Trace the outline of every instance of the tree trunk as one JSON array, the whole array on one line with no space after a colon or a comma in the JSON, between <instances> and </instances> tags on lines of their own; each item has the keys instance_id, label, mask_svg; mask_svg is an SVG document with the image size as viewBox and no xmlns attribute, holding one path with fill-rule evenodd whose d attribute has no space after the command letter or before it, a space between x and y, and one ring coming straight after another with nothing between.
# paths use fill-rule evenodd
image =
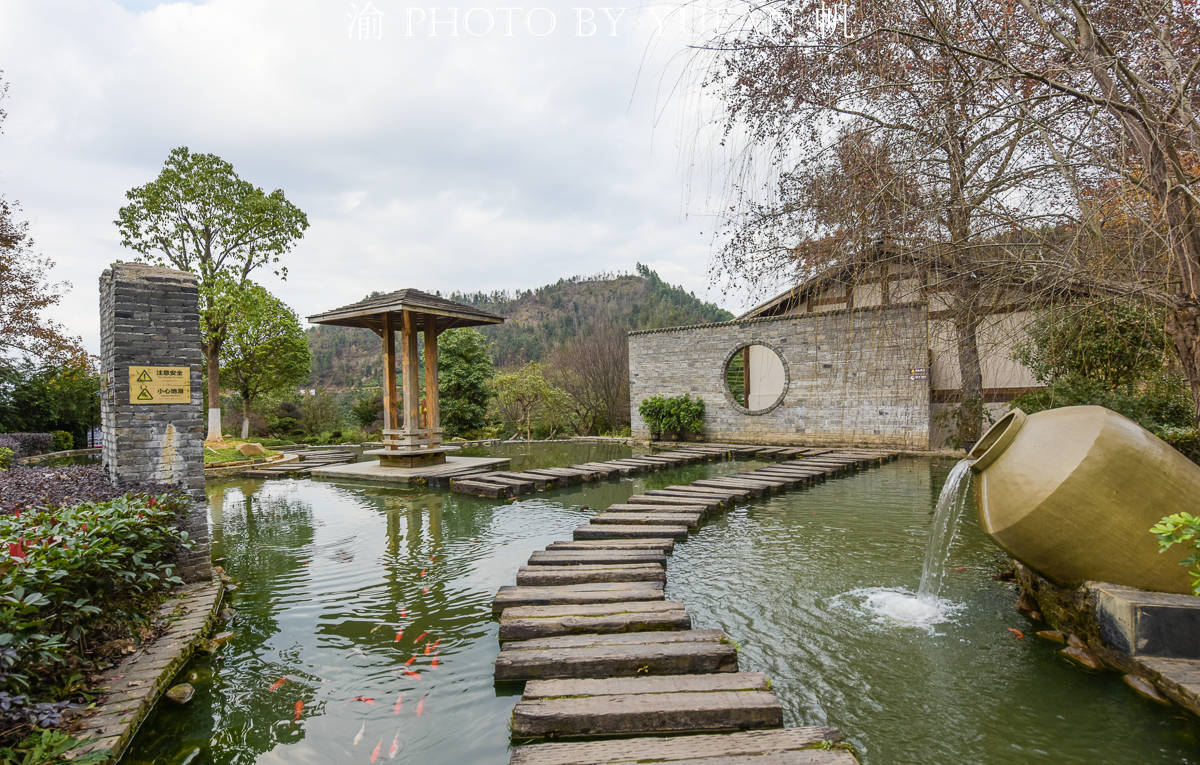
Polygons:
<instances>
[{"instance_id":1,"label":"tree trunk","mask_svg":"<svg viewBox=\"0 0 1200 765\"><path fill-rule=\"evenodd\" d=\"M1189 382L1194 408L1194 419L1200 427L1200 300L1190 299L1167 314L1166 330L1175 346L1183 372Z\"/></svg>"},{"instance_id":2,"label":"tree trunk","mask_svg":"<svg viewBox=\"0 0 1200 765\"><path fill-rule=\"evenodd\" d=\"M204 348L207 378L207 394L208 404L206 440L220 440L222 436L220 398L219 373L219 348L209 343Z\"/></svg>"},{"instance_id":3,"label":"tree trunk","mask_svg":"<svg viewBox=\"0 0 1200 765\"><path fill-rule=\"evenodd\" d=\"M241 438L244 442L249 436L249 401L243 394L242 401L242 415Z\"/></svg>"},{"instance_id":4,"label":"tree trunk","mask_svg":"<svg viewBox=\"0 0 1200 765\"><path fill-rule=\"evenodd\" d=\"M983 385L982 372L979 355L977 335L979 320L973 308L965 307L963 313L955 317L954 323L957 335L957 348L961 382L959 411L957 419L958 429L958 438L962 446L969 449L979 438L984 414Z\"/></svg>"}]
</instances>

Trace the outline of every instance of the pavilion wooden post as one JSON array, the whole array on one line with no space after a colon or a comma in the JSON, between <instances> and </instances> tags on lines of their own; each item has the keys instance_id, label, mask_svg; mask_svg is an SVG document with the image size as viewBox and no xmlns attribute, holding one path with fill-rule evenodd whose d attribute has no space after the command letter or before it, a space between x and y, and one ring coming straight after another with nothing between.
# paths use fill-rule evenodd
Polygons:
<instances>
[{"instance_id":1,"label":"pavilion wooden post","mask_svg":"<svg viewBox=\"0 0 1200 765\"><path fill-rule=\"evenodd\" d=\"M397 421L396 412L396 398L394 329L392 325L390 314L384 313L382 317L382 335L384 370L383 391L384 407L383 428L385 432L396 428Z\"/></svg>"},{"instance_id":2,"label":"pavilion wooden post","mask_svg":"<svg viewBox=\"0 0 1200 765\"><path fill-rule=\"evenodd\" d=\"M440 420L438 386L438 343L437 316L432 314L424 314L425 364L426 416L426 429L440 432Z\"/></svg>"},{"instance_id":3,"label":"pavilion wooden post","mask_svg":"<svg viewBox=\"0 0 1200 765\"><path fill-rule=\"evenodd\" d=\"M413 312L407 310L402 312L402 356L404 415L404 431L410 440L421 429L418 381L418 353L417 336Z\"/></svg>"}]
</instances>

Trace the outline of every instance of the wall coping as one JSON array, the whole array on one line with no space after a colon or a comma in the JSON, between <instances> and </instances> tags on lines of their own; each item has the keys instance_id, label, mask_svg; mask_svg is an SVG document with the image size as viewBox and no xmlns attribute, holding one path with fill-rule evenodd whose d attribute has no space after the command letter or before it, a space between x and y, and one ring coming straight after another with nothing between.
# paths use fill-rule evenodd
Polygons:
<instances>
[{"instance_id":1,"label":"wall coping","mask_svg":"<svg viewBox=\"0 0 1200 765\"><path fill-rule=\"evenodd\" d=\"M654 329L636 330L627 332L628 337L690 330L747 325L831 316L860 313L874 313L897 309L925 308L925 303L918 301L885 305L794 314L780 316L758 317L720 322L678 326Z\"/></svg>"}]
</instances>

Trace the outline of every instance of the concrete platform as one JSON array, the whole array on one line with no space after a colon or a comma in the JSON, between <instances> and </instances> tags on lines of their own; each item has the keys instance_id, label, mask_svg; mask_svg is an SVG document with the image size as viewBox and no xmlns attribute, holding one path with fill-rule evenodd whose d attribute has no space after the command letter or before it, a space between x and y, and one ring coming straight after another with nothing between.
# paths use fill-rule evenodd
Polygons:
<instances>
[{"instance_id":1,"label":"concrete platform","mask_svg":"<svg viewBox=\"0 0 1200 765\"><path fill-rule=\"evenodd\" d=\"M349 480L401 485L420 484L431 478L448 478L461 474L466 475L474 471L506 470L510 464L510 459L501 457L473 457L447 456L445 463L423 467L407 468L383 466L376 460L314 468L311 473L313 478L329 480Z\"/></svg>"}]
</instances>

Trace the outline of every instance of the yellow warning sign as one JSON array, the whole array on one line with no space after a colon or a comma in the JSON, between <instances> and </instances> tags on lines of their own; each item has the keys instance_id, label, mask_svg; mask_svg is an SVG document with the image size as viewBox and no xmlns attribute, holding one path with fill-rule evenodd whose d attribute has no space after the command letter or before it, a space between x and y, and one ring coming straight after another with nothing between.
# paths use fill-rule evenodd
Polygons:
<instances>
[{"instance_id":1,"label":"yellow warning sign","mask_svg":"<svg viewBox=\"0 0 1200 765\"><path fill-rule=\"evenodd\" d=\"M130 403L139 405L156 404L191 404L190 368L186 366L159 367L153 366L130 366L129 370L130 388Z\"/></svg>"}]
</instances>

